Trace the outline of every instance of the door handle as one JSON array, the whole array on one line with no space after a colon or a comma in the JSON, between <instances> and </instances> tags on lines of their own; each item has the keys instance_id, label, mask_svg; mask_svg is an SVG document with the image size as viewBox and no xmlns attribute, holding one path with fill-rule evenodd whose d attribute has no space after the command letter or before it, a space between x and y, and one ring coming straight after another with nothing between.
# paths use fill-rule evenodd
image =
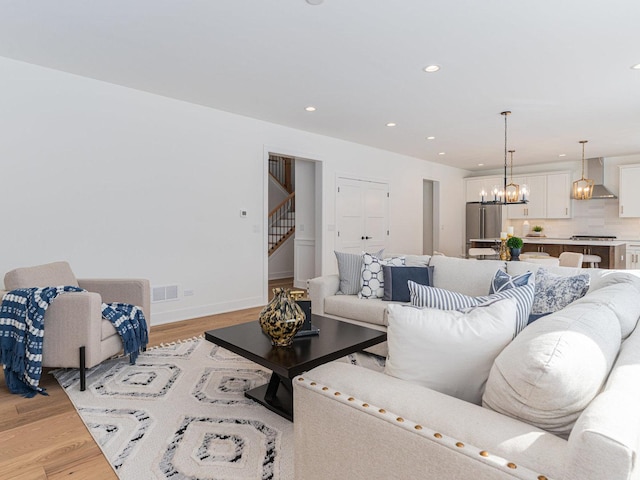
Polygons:
<instances>
[{"instance_id":1,"label":"door handle","mask_svg":"<svg viewBox=\"0 0 640 480\"><path fill-rule=\"evenodd\" d=\"M373 238L368 236L367 236L363 236L362 235L361 240L368 240Z\"/></svg>"},{"instance_id":2,"label":"door handle","mask_svg":"<svg viewBox=\"0 0 640 480\"><path fill-rule=\"evenodd\" d=\"M365 240L365 236L361 236L361 240Z\"/></svg>"}]
</instances>

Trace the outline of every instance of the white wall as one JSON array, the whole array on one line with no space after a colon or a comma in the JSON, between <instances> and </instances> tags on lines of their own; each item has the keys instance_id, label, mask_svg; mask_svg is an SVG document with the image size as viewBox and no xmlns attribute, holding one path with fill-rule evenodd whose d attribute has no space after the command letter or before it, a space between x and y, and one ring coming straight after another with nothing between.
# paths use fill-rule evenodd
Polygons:
<instances>
[{"instance_id":1,"label":"white wall","mask_svg":"<svg viewBox=\"0 0 640 480\"><path fill-rule=\"evenodd\" d=\"M333 247L335 173L361 173L389 181L391 188L391 250L418 254L422 247L422 178L440 181L442 194L449 198L461 198L465 171L355 144L32 65L0 58L0 88L3 93L0 111L0 154L4 218L1 244L0 273L16 267L67 259L79 277L148 277L153 285L176 284L195 293L174 302L152 304L152 324L161 323L263 304L267 300L266 221L267 205L266 154L270 151L323 161L321 184L323 188L322 213L317 234L322 247L321 267L324 274L336 271ZM441 202L440 249L455 256L462 252L463 202ZM239 209L247 209L248 218L240 218Z\"/></svg>"},{"instance_id":2,"label":"white wall","mask_svg":"<svg viewBox=\"0 0 640 480\"><path fill-rule=\"evenodd\" d=\"M294 277L294 237L292 236L284 241L281 245L268 259L268 279L271 280L289 278Z\"/></svg>"}]
</instances>

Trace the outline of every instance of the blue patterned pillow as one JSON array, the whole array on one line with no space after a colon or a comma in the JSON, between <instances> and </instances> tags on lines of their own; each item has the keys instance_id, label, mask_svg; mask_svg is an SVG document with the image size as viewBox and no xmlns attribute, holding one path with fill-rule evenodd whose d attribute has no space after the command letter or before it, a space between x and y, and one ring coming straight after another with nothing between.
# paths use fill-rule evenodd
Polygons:
<instances>
[{"instance_id":1,"label":"blue patterned pillow","mask_svg":"<svg viewBox=\"0 0 640 480\"><path fill-rule=\"evenodd\" d=\"M445 310L460 310L479 305L492 300L507 298L514 298L517 303L516 330L514 336L516 335L526 327L529 317L534 299L534 284L528 284L523 286L505 290L500 292L485 296L474 297L451 291L434 287L420 285L409 280L408 284L411 298L411 305L419 307L427 307Z\"/></svg>"},{"instance_id":2,"label":"blue patterned pillow","mask_svg":"<svg viewBox=\"0 0 640 480\"><path fill-rule=\"evenodd\" d=\"M586 273L568 277L554 274L543 268L539 268L536 273L535 280L535 292L533 304L529 320L529 324L541 317L560 310L586 294L589 288L590 282L589 274Z\"/></svg>"},{"instance_id":3,"label":"blue patterned pillow","mask_svg":"<svg viewBox=\"0 0 640 480\"><path fill-rule=\"evenodd\" d=\"M512 276L501 270L497 270L495 275L492 280L489 293L491 294L510 289L527 285L532 274L530 271L520 275L516 275Z\"/></svg>"}]
</instances>

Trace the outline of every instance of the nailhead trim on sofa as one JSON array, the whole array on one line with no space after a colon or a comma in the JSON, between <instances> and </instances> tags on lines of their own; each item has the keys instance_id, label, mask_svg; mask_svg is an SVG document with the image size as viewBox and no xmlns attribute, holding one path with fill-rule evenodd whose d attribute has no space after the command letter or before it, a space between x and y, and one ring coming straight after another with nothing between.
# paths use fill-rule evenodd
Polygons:
<instances>
[{"instance_id":1,"label":"nailhead trim on sofa","mask_svg":"<svg viewBox=\"0 0 640 480\"><path fill-rule=\"evenodd\" d=\"M335 390L327 386L321 385L302 376L297 376L294 381L298 384L317 393L354 408L358 409L383 420L435 442L476 460L508 473L514 477L524 480L554 480L546 476L536 473L525 467L519 466L503 458L471 445L444 435L429 428L397 415L383 408L372 405L354 397Z\"/></svg>"}]
</instances>

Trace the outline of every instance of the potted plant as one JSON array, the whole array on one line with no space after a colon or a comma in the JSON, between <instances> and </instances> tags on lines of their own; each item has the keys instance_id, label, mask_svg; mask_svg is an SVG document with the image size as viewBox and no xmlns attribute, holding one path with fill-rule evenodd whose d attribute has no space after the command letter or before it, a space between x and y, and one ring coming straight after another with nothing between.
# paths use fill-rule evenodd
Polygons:
<instances>
[{"instance_id":1,"label":"potted plant","mask_svg":"<svg viewBox=\"0 0 640 480\"><path fill-rule=\"evenodd\" d=\"M519 256L524 243L520 237L512 236L507 240L506 244L510 251L512 261L519 261Z\"/></svg>"},{"instance_id":2,"label":"potted plant","mask_svg":"<svg viewBox=\"0 0 640 480\"><path fill-rule=\"evenodd\" d=\"M539 225L535 225L532 227L533 235L536 236L542 236L543 227Z\"/></svg>"}]
</instances>

